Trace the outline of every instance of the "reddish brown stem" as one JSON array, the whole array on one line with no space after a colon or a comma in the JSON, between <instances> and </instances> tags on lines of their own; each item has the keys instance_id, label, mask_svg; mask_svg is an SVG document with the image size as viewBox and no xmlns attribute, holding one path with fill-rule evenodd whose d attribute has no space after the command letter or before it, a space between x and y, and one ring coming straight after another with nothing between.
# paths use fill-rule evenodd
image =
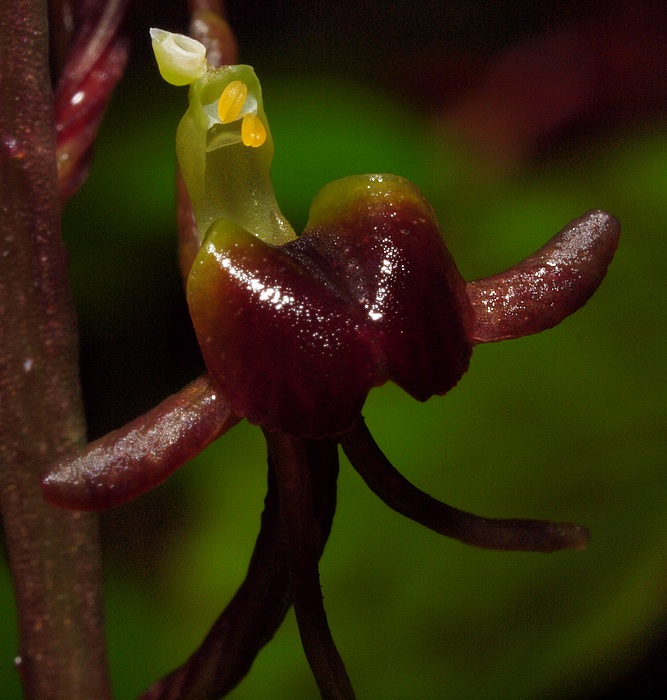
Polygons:
<instances>
[{"instance_id":1,"label":"reddish brown stem","mask_svg":"<svg viewBox=\"0 0 667 700\"><path fill-rule=\"evenodd\" d=\"M224 4L225 6L224 0L188 0L188 4L190 12L193 13L198 10L209 10L221 16L225 16Z\"/></svg>"},{"instance_id":2,"label":"reddish brown stem","mask_svg":"<svg viewBox=\"0 0 667 700\"><path fill-rule=\"evenodd\" d=\"M43 478L44 495L49 502L62 508L85 510L100 510L126 503L162 482L174 471L239 422L239 418L232 414L225 400L211 384L207 375L203 375L147 413L122 427L87 445L84 450L68 456L50 469Z\"/></svg>"},{"instance_id":3,"label":"reddish brown stem","mask_svg":"<svg viewBox=\"0 0 667 700\"><path fill-rule=\"evenodd\" d=\"M495 550L549 552L570 548L578 550L584 550L589 540L589 534L585 527L576 524L524 519L497 519L480 517L457 509L440 502L417 488L401 475L386 458L374 440L361 418L355 429L341 438L341 445L351 463L374 493L384 501L390 508L436 532L474 546Z\"/></svg>"},{"instance_id":4,"label":"reddish brown stem","mask_svg":"<svg viewBox=\"0 0 667 700\"><path fill-rule=\"evenodd\" d=\"M475 322L472 332L472 340L477 343L492 342L520 337L540 332L556 325L585 304L598 287L605 275L617 247L620 233L620 226L614 216L595 209L569 224L534 254L502 273L467 283L467 291L475 313Z\"/></svg>"},{"instance_id":5,"label":"reddish brown stem","mask_svg":"<svg viewBox=\"0 0 667 700\"><path fill-rule=\"evenodd\" d=\"M84 441L84 422L78 379L76 320L68 284L65 252L60 235L60 208L56 165L53 103L48 66L46 4L43 0L17 0L0 3L0 168L0 432L0 504L18 612L20 645L18 664L26 699L103 700L110 697L103 624L100 565L96 518L87 514L62 512L44 503L38 481L43 467Z\"/></svg>"}]
</instances>

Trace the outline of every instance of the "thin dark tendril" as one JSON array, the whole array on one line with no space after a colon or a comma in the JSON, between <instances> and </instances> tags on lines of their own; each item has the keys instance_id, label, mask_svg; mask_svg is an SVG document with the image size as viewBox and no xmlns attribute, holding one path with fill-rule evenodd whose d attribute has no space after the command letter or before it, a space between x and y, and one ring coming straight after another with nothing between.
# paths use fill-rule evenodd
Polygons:
<instances>
[{"instance_id":1,"label":"thin dark tendril","mask_svg":"<svg viewBox=\"0 0 667 700\"><path fill-rule=\"evenodd\" d=\"M413 485L394 468L377 445L361 418L356 427L340 439L344 452L354 467L374 493L392 509L438 533L471 545L494 550L551 552L569 548L580 550L585 549L589 539L588 529L576 524L524 519L499 519L479 517L447 505L433 498Z\"/></svg>"},{"instance_id":2,"label":"thin dark tendril","mask_svg":"<svg viewBox=\"0 0 667 700\"><path fill-rule=\"evenodd\" d=\"M265 431L278 483L294 607L303 647L322 696L326 700L352 700L355 696L352 686L330 631L323 603L319 580L318 559L323 542L320 531L315 519L315 505L312 498L311 483L315 471L310 466L304 441L276 432Z\"/></svg>"},{"instance_id":3,"label":"thin dark tendril","mask_svg":"<svg viewBox=\"0 0 667 700\"><path fill-rule=\"evenodd\" d=\"M277 484L271 455L269 455L268 489L259 533L245 580L233 598L207 635L200 647L185 664L161 680L142 696L142 700L185 700L199 698L220 698L230 692L246 675L261 648L270 641L292 603L288 562L285 546ZM321 555L332 524L335 508L338 467L337 446L333 441L304 441L307 460L317 466L312 482L313 498L319 529L317 556Z\"/></svg>"},{"instance_id":4,"label":"thin dark tendril","mask_svg":"<svg viewBox=\"0 0 667 700\"><path fill-rule=\"evenodd\" d=\"M284 550L277 487L271 472L260 530L245 580L231 601L210 630L200 647L185 664L158 682L143 696L141 700L185 700L189 698L222 697L237 685L247 673L258 652L272 637L290 607L289 576Z\"/></svg>"}]
</instances>

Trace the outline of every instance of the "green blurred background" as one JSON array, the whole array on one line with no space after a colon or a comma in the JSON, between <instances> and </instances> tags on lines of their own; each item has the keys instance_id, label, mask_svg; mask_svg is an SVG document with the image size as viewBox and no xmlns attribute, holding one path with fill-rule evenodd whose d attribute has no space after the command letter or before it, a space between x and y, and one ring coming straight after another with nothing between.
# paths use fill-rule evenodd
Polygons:
<instances>
[{"instance_id":1,"label":"green blurred background","mask_svg":"<svg viewBox=\"0 0 667 700\"><path fill-rule=\"evenodd\" d=\"M431 200L461 271L468 279L497 272L535 250L566 223L592 207L613 212L623 224L622 244L602 288L582 311L544 335L477 348L469 373L451 394L419 405L392 385L371 392L364 414L379 444L397 467L423 489L451 504L484 515L572 520L588 525L594 535L588 552L550 555L491 553L446 540L390 512L343 461L336 520L320 570L331 627L360 698L389 700L610 698L644 697L664 686L662 659L667 619L667 466L665 462L665 321L663 292L667 206L667 132L665 79L667 23L661 3L534 2L348 2L229 2L243 62L253 63L260 77L276 146L274 181L284 212L297 228L304 224L312 197L325 182L355 172L393 172L413 180ZM173 189L175 127L185 107L186 93L162 83L149 55L147 27L185 30L184 2L137 2L130 22L134 43L130 68L108 112L87 185L67 207L64 224L80 318L83 384L93 439L141 413L197 375L203 368L188 320L176 264ZM242 423L156 490L103 516L108 633L115 694L121 700L135 696L191 653L242 580L257 530L265 487L265 454L260 430ZM291 614L231 698L317 698ZM6 564L0 565L0 698L21 697L12 663L16 650L15 615ZM568 40L586 49L573 67ZM655 57L644 29L662 36Z\"/></svg>"}]
</instances>

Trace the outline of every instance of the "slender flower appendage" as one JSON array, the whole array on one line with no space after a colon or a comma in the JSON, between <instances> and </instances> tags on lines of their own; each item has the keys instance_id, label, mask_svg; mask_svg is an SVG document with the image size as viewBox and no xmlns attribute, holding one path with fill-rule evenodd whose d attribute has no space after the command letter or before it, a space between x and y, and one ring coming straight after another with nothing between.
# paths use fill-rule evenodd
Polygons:
<instances>
[{"instance_id":1,"label":"slender flower appendage","mask_svg":"<svg viewBox=\"0 0 667 700\"><path fill-rule=\"evenodd\" d=\"M386 459L365 426L360 413L370 389L392 380L420 402L451 390L467 370L475 344L520 337L552 327L585 304L602 280L618 244L619 225L611 215L594 210L568 225L538 252L500 275L465 283L445 245L432 209L415 186L398 176L379 174L351 176L329 184L314 198L305 232L297 237L278 209L270 177L273 145L257 77L250 66L208 66L203 45L187 37L151 30L161 75L175 85L189 84L189 107L177 130L177 154L193 215L182 215L178 223L188 231L181 257L191 315L208 373L155 409L53 467L42 482L47 500L66 508L101 509L130 500L167 477L173 470L243 418L263 428L269 453L269 486L261 528L245 582L198 649L185 664L151 688L144 697L153 700L223 696L243 678L260 648L270 640L290 605L294 606L305 652L323 698L354 698L354 691L328 627L319 584L318 560L324 550L335 508L339 444L369 487L391 508L437 532L469 544L492 549L544 552L586 548L588 531L572 523L478 517L437 501L407 481Z\"/></svg>"}]
</instances>

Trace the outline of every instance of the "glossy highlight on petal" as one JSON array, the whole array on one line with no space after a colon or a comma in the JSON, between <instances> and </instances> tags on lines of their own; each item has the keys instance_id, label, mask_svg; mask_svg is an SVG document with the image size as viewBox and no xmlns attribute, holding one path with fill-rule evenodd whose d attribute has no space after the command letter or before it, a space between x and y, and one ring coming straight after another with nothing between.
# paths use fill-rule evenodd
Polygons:
<instances>
[{"instance_id":1,"label":"glossy highlight on petal","mask_svg":"<svg viewBox=\"0 0 667 700\"><path fill-rule=\"evenodd\" d=\"M166 399L152 410L124 426L87 445L82 452L65 458L46 472L41 483L46 501L59 507L79 510L101 510L123 504L161 483L174 471L241 420L232 413L226 400L212 384L209 377L204 375Z\"/></svg>"},{"instance_id":2,"label":"glossy highlight on petal","mask_svg":"<svg viewBox=\"0 0 667 700\"><path fill-rule=\"evenodd\" d=\"M615 253L619 241L620 225L614 217L602 211L592 210L569 224L535 253L502 273L468 283L467 292L475 312L475 320L471 335L475 343L493 342L525 336L551 328L583 306L599 286Z\"/></svg>"},{"instance_id":3,"label":"glossy highlight on petal","mask_svg":"<svg viewBox=\"0 0 667 700\"><path fill-rule=\"evenodd\" d=\"M402 178L375 175L350 177L327 185L316 197L305 234L281 246L266 244L226 219L213 223L190 273L187 292L191 315L208 370L236 413L263 427L299 436L320 437L339 434L352 426L370 389L391 379L420 401L449 390L466 371L471 351L466 322L470 313L464 283L444 245L433 212L415 187Z\"/></svg>"},{"instance_id":4,"label":"glossy highlight on petal","mask_svg":"<svg viewBox=\"0 0 667 700\"><path fill-rule=\"evenodd\" d=\"M319 435L334 433L350 424L359 410L372 381L372 362L368 348L356 341L361 322L360 313L351 309L347 300L339 294L328 294L321 281L313 278L280 247L267 244L226 220L219 220L211 228L202 248L193 265L187 288L188 304L202 352L210 374L237 413L256 424L293 433Z\"/></svg>"}]
</instances>

